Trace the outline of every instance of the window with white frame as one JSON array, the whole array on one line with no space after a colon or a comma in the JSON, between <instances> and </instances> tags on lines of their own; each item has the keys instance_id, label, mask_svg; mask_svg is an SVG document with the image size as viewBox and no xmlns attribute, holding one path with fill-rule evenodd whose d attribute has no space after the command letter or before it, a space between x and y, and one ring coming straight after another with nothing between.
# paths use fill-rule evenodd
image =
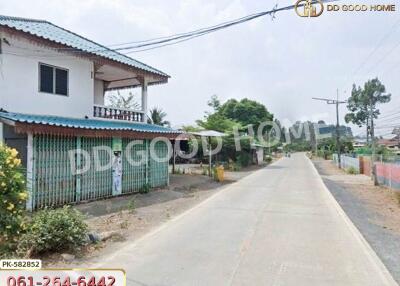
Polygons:
<instances>
[{"instance_id":1,"label":"window with white frame","mask_svg":"<svg viewBox=\"0 0 400 286\"><path fill-rule=\"evenodd\" d=\"M55 94L59 95L68 96L68 70L61 68L41 63L39 63L39 91L42 92Z\"/></svg>"}]
</instances>

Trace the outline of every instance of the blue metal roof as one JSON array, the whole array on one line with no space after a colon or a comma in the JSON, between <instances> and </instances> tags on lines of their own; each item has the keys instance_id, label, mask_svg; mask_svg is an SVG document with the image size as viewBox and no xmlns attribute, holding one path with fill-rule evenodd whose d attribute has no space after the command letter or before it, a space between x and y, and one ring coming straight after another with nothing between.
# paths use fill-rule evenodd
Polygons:
<instances>
[{"instance_id":1,"label":"blue metal roof","mask_svg":"<svg viewBox=\"0 0 400 286\"><path fill-rule=\"evenodd\" d=\"M163 72L125 55L108 48L76 34L72 32L57 26L47 21L0 15L0 25L4 26L28 33L32 35L58 43L81 51L90 53L124 64L149 72L168 77L168 75Z\"/></svg>"},{"instance_id":2,"label":"blue metal roof","mask_svg":"<svg viewBox=\"0 0 400 286\"><path fill-rule=\"evenodd\" d=\"M4 119L22 123L39 124L60 127L64 127L81 129L102 130L109 130L130 131L150 133L182 133L171 128L150 124L142 123L126 122L115 120L84 119L63 117L44 115L34 115L18 113L4 112L0 112L0 119Z\"/></svg>"}]
</instances>

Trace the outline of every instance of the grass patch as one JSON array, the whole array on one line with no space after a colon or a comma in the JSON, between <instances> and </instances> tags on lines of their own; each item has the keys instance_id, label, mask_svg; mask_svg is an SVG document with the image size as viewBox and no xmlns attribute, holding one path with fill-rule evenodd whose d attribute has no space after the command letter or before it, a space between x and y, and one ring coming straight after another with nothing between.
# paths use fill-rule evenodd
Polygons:
<instances>
[{"instance_id":1,"label":"grass patch","mask_svg":"<svg viewBox=\"0 0 400 286\"><path fill-rule=\"evenodd\" d=\"M345 171L349 174L354 175L358 174L358 170L357 172L356 168L352 167L350 167Z\"/></svg>"}]
</instances>

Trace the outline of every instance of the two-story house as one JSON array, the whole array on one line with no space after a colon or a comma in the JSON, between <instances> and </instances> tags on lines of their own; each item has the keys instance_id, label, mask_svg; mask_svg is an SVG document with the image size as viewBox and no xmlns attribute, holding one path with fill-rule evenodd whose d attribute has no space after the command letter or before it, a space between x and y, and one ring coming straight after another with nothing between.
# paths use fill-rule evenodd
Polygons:
<instances>
[{"instance_id":1,"label":"two-story house","mask_svg":"<svg viewBox=\"0 0 400 286\"><path fill-rule=\"evenodd\" d=\"M4 16L0 17L0 139L18 150L26 167L27 183L30 198L27 204L28 210L50 205L58 205L96 199L138 191L143 188L162 186L168 184L168 161L156 160L150 156L151 146L160 157L168 153L168 140L176 138L180 132L147 123L147 90L150 85L167 83L169 76L154 68L46 21ZM108 107L104 105L105 91L128 88L141 88L141 110L129 110ZM145 156L145 160L137 160L140 164L131 164L141 156ZM166 140L151 140L160 137ZM110 168L104 167L110 162ZM94 162L101 166L94 166Z\"/></svg>"}]
</instances>

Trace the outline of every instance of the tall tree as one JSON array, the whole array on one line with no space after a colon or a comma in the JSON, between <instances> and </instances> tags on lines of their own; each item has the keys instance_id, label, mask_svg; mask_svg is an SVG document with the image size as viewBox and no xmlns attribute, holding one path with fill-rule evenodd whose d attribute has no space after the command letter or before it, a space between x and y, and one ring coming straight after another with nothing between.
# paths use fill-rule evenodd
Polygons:
<instances>
[{"instance_id":1,"label":"tall tree","mask_svg":"<svg viewBox=\"0 0 400 286\"><path fill-rule=\"evenodd\" d=\"M235 121L239 123L243 126L253 125L256 129L261 123L273 120L273 114L269 113L266 107L262 104L256 101L245 98L239 101L235 99L231 99L224 103L218 110L220 114L227 118Z\"/></svg>"},{"instance_id":2,"label":"tall tree","mask_svg":"<svg viewBox=\"0 0 400 286\"><path fill-rule=\"evenodd\" d=\"M166 115L167 116L166 112L163 111L162 108L154 107L149 111L149 116L148 123L151 123L156 125L165 126L170 126L170 122L165 120Z\"/></svg>"},{"instance_id":3,"label":"tall tree","mask_svg":"<svg viewBox=\"0 0 400 286\"><path fill-rule=\"evenodd\" d=\"M211 96L211 98L207 103L208 106L212 107L214 111L218 111L221 106L221 103L217 96L217 94L216 96L215 94Z\"/></svg>"},{"instance_id":4,"label":"tall tree","mask_svg":"<svg viewBox=\"0 0 400 286\"><path fill-rule=\"evenodd\" d=\"M239 101L235 99L230 99L221 105L221 101L214 94L208 104L214 110L211 112L206 112L205 119L196 121L198 125L204 128L223 132L228 131L232 131L233 127L242 128L252 124L256 132L261 123L273 120L273 116L264 105L258 102L245 98Z\"/></svg>"},{"instance_id":5,"label":"tall tree","mask_svg":"<svg viewBox=\"0 0 400 286\"><path fill-rule=\"evenodd\" d=\"M348 124L350 122L360 127L364 125L368 125L368 119L371 120L370 113L372 108L372 120L378 118L380 112L376 105L389 102L391 99L391 94L385 94L386 90L385 86L380 82L378 78L374 78L376 79L369 80L365 83L363 88L358 87L354 84L352 89L352 93L348 100L347 108L350 112L345 115L345 120ZM368 137L368 126L367 127L367 139Z\"/></svg>"},{"instance_id":6,"label":"tall tree","mask_svg":"<svg viewBox=\"0 0 400 286\"><path fill-rule=\"evenodd\" d=\"M197 120L196 123L201 127L208 130L213 130L221 132L232 132L235 126L236 127L241 130L241 125L237 122L225 117L219 113L217 111L216 113L208 114L205 118L204 120Z\"/></svg>"}]
</instances>

